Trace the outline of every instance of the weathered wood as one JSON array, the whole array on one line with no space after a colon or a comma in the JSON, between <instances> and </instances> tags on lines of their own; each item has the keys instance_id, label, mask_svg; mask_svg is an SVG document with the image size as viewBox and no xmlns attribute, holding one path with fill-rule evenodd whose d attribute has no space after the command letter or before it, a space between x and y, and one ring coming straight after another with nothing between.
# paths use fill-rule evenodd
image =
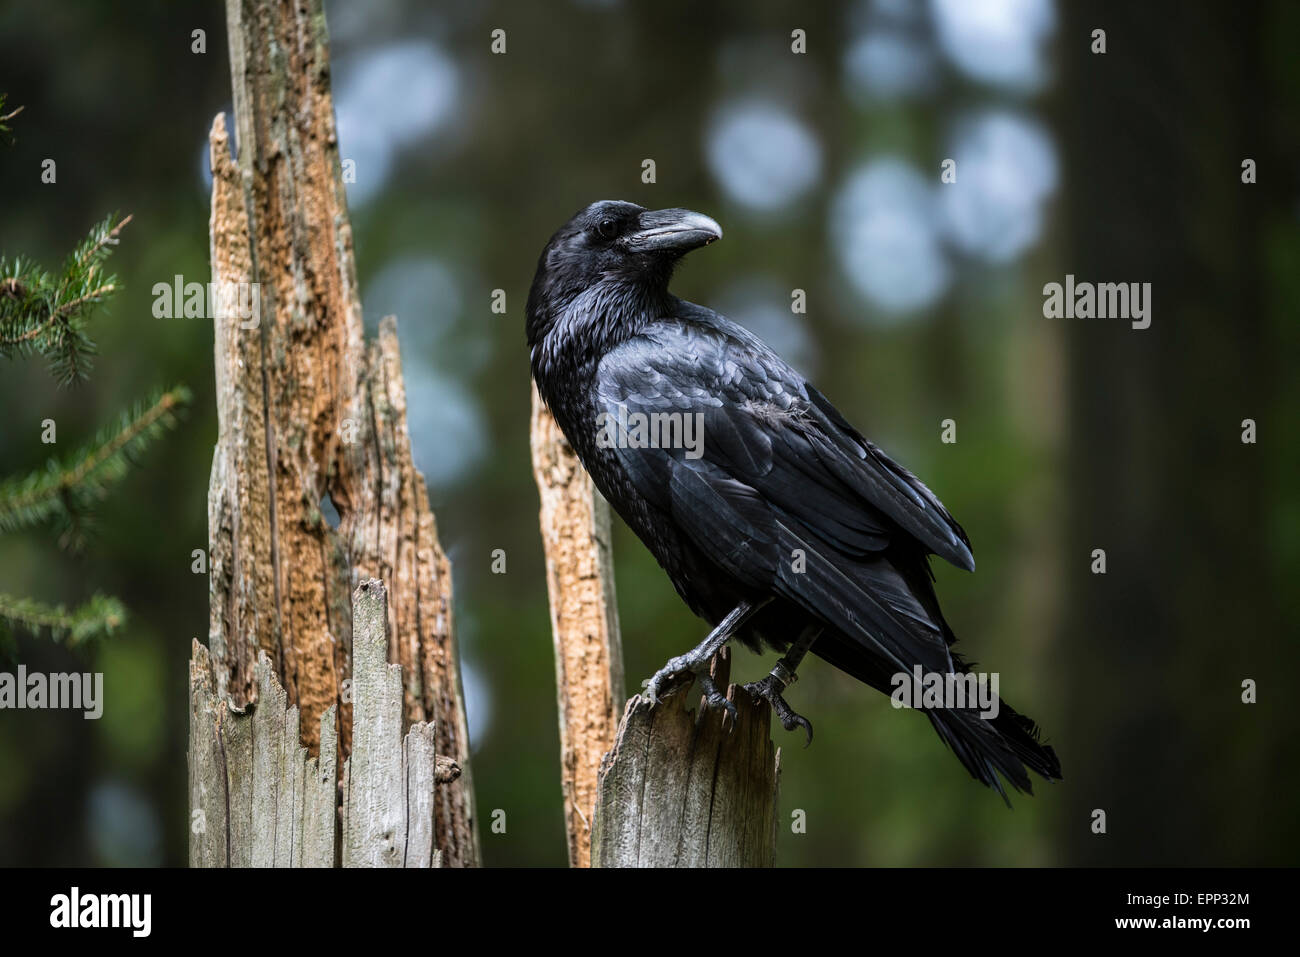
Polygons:
<instances>
[{"instance_id":1,"label":"weathered wood","mask_svg":"<svg viewBox=\"0 0 1300 957\"><path fill-rule=\"evenodd\" d=\"M354 599L354 620L353 749L345 764L348 799L343 845L343 866L403 866L405 853L407 804L404 750L395 746L402 738L402 689L401 666L387 664L388 637L383 585L373 580L360 584Z\"/></svg>"},{"instance_id":2,"label":"weathered wood","mask_svg":"<svg viewBox=\"0 0 1300 957\"><path fill-rule=\"evenodd\" d=\"M334 864L337 780L332 707L321 718L322 754L311 759L300 742L298 708L289 706L266 655L261 653L253 671L260 691L257 705L238 710L213 688L208 650L195 641L191 666L191 709L189 763L191 788L190 866L330 866Z\"/></svg>"},{"instance_id":3,"label":"weathered wood","mask_svg":"<svg viewBox=\"0 0 1300 957\"><path fill-rule=\"evenodd\" d=\"M331 707L321 717L321 750L319 755L307 759L305 768L306 794L303 818L303 851L299 866L312 867L332 867L336 859L337 849L336 831L338 822L338 777L336 739L336 711Z\"/></svg>"},{"instance_id":4,"label":"weathered wood","mask_svg":"<svg viewBox=\"0 0 1300 957\"><path fill-rule=\"evenodd\" d=\"M590 819L596 796L598 771L603 757L614 745L619 713L624 703L624 678L611 553L609 510L534 388L531 436L533 467L541 501L540 524L545 553L556 670L561 750L561 770L570 866L591 866Z\"/></svg>"},{"instance_id":5,"label":"weathered wood","mask_svg":"<svg viewBox=\"0 0 1300 957\"><path fill-rule=\"evenodd\" d=\"M450 866L473 865L478 859L466 722L452 622L450 568L439 544L423 478L412 462L395 319L385 318L375 341L366 343L330 93L328 45L322 1L226 0L239 154L232 160L224 116L216 117L210 138L213 187L210 238L214 290L257 289L258 316L239 316L237 296L218 296L214 313L218 433L209 490L210 593L209 656L213 690L240 708L258 700L263 688L256 668L263 652L291 703L301 710L301 743L326 766L322 728L334 737L336 772L353 745L353 705L346 690L352 667L351 592L363 580L379 577L389 584L387 659L402 665L401 721L431 723L437 751L465 770L460 779L436 791L434 841ZM337 530L324 520L321 507L327 496L341 516ZM279 849L258 848L262 858L293 845L293 836L278 835ZM291 781L282 800L298 800Z\"/></svg>"},{"instance_id":6,"label":"weathered wood","mask_svg":"<svg viewBox=\"0 0 1300 957\"><path fill-rule=\"evenodd\" d=\"M220 741L220 722L226 707L214 690L208 650L195 640L190 665L190 713L188 755L190 826L189 863L191 867L224 867L230 862L227 842L225 761ZM223 826L214 826L219 820Z\"/></svg>"},{"instance_id":7,"label":"weathered wood","mask_svg":"<svg viewBox=\"0 0 1300 957\"><path fill-rule=\"evenodd\" d=\"M299 710L289 704L268 657L262 652L254 669L259 691L257 702L240 711L213 690L207 649L195 642L192 662L190 756L192 818L190 860L192 866L330 867L334 866L439 867L442 855L434 846L436 814L434 795L460 775L455 761L436 755L434 728L421 722L402 735L403 686L400 665L388 664L386 589L377 579L360 584L354 596L354 748L343 768L344 788L341 841L339 830L338 778L333 707L321 715L321 754L312 758L300 743Z\"/></svg>"},{"instance_id":8,"label":"weathered wood","mask_svg":"<svg viewBox=\"0 0 1300 957\"><path fill-rule=\"evenodd\" d=\"M434 798L438 784L434 729L429 725L420 724L413 727L404 740L403 754L404 784L407 805L406 810L407 834L403 866L409 868L440 866L440 853L434 849Z\"/></svg>"},{"instance_id":9,"label":"weathered wood","mask_svg":"<svg viewBox=\"0 0 1300 957\"><path fill-rule=\"evenodd\" d=\"M735 685L729 685L729 648L714 658L713 677L720 687L728 684L728 698L738 706L738 720L734 728L721 712L705 709L701 701L696 712L687 710L689 689L679 685L653 708L639 695L629 700L614 748L602 763L592 833L592 866L689 867L768 867L774 862L781 753L770 739L770 707Z\"/></svg>"}]
</instances>

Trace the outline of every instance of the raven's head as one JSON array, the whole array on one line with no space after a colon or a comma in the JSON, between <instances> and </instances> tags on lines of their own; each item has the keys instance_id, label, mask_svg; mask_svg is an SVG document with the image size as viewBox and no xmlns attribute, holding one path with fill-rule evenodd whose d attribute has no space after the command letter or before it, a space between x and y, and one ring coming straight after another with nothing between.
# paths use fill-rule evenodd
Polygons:
<instances>
[{"instance_id":1,"label":"raven's head","mask_svg":"<svg viewBox=\"0 0 1300 957\"><path fill-rule=\"evenodd\" d=\"M527 305L527 329L529 344L534 345L558 324L563 314L584 294L612 303L627 298L629 307L639 298L664 297L673 267L683 254L721 238L722 230L712 218L684 209L648 210L631 202L597 201L579 212L552 236L541 255Z\"/></svg>"}]
</instances>

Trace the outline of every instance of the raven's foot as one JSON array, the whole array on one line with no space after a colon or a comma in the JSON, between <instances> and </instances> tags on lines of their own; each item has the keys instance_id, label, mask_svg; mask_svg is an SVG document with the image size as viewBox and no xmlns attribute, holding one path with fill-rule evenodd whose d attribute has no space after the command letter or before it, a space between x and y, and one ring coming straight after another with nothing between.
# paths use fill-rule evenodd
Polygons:
<instances>
[{"instance_id":1,"label":"raven's foot","mask_svg":"<svg viewBox=\"0 0 1300 957\"><path fill-rule=\"evenodd\" d=\"M711 654L701 654L701 647L685 654L673 657L650 678L643 683L645 694L652 706L658 703L661 689L672 684L677 675L688 674L699 682L706 706L725 710L734 721L738 715L736 706L719 691L710 673Z\"/></svg>"},{"instance_id":2,"label":"raven's foot","mask_svg":"<svg viewBox=\"0 0 1300 957\"><path fill-rule=\"evenodd\" d=\"M699 645L684 654L673 657L649 679L643 683L645 694L652 706L658 703L660 691L676 675L688 673L699 679L708 706L725 708L734 718L736 714L735 706L719 693L709 674L710 663L713 657L754 613L771 601L770 597L753 603L744 601L739 604L720 621Z\"/></svg>"},{"instance_id":3,"label":"raven's foot","mask_svg":"<svg viewBox=\"0 0 1300 957\"><path fill-rule=\"evenodd\" d=\"M788 684L774 675L770 674L761 680L748 683L742 687L753 696L766 700L772 708L786 731L792 731L797 727L803 728L808 736L805 746L811 743L813 736L812 725L807 719L793 711L781 694Z\"/></svg>"}]
</instances>

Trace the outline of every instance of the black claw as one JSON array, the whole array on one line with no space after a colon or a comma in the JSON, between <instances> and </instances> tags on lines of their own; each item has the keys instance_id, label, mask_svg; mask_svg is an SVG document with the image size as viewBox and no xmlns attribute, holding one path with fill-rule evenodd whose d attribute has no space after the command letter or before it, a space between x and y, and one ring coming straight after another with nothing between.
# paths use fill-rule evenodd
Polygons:
<instances>
[{"instance_id":1,"label":"black claw","mask_svg":"<svg viewBox=\"0 0 1300 957\"><path fill-rule=\"evenodd\" d=\"M811 745L813 737L813 729L811 723L805 718L792 712L788 719L782 719L783 728L787 731L792 731L797 727L801 727L805 730L807 737L805 744L805 748Z\"/></svg>"},{"instance_id":2,"label":"black claw","mask_svg":"<svg viewBox=\"0 0 1300 957\"><path fill-rule=\"evenodd\" d=\"M812 725L807 719L793 711L781 695L784 685L778 683L776 679L770 675L759 681L748 683L744 687L750 694L762 698L768 702L786 731L792 731L797 727L803 728L807 735L805 747L811 744L813 733Z\"/></svg>"},{"instance_id":3,"label":"black claw","mask_svg":"<svg viewBox=\"0 0 1300 957\"><path fill-rule=\"evenodd\" d=\"M728 714L731 718L733 729L738 719L738 712L735 704L720 692L710 676L706 674L701 674L696 676L700 682L705 701L706 707L724 710L724 725Z\"/></svg>"},{"instance_id":4,"label":"black claw","mask_svg":"<svg viewBox=\"0 0 1300 957\"><path fill-rule=\"evenodd\" d=\"M738 723L738 710L733 702L724 698L721 705L724 711L723 725L727 730L731 731L735 729ZM730 720L728 725L728 717Z\"/></svg>"}]
</instances>

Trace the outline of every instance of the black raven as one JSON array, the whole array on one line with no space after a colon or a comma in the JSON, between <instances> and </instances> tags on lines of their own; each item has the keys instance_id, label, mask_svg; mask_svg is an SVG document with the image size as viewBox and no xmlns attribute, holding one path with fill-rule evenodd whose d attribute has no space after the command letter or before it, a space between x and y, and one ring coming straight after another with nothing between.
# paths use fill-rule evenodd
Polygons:
<instances>
[{"instance_id":1,"label":"black raven","mask_svg":"<svg viewBox=\"0 0 1300 957\"><path fill-rule=\"evenodd\" d=\"M975 568L967 535L928 488L855 430L824 396L752 333L707 308L678 299L667 290L673 268L683 254L722 237L716 221L685 209L650 211L628 202L601 201L582 210L552 236L541 255L525 311L532 373L540 394L603 495L654 555L692 611L715 627L698 648L672 659L646 684L652 702L668 677L689 670L700 682L709 705L735 710L708 677L711 656L733 636L757 652L765 645L785 653L767 678L746 687L769 701L786 729L811 728L781 697L806 650L888 695L923 676L939 675L951 690L970 669L950 647L955 639L938 606L928 556L933 553L968 571ZM998 771L1018 790L1032 792L1027 767L1050 781L1062 773L1053 749L1039 743L1036 725L1003 703L989 709L944 699L926 700L926 715L972 776L1005 796Z\"/></svg>"}]
</instances>

